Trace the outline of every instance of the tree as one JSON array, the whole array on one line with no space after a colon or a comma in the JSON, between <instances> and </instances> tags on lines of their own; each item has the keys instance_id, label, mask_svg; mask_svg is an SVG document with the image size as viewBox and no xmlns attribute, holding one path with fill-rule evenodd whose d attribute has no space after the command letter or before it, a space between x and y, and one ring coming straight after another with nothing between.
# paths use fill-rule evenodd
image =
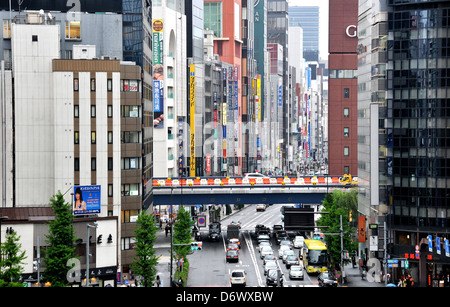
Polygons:
<instances>
[{"instance_id":1,"label":"tree","mask_svg":"<svg viewBox=\"0 0 450 307\"><path fill-rule=\"evenodd\" d=\"M74 253L75 249L74 242L76 239L74 235L73 223L72 206L68 203L66 203L60 191L55 195L49 200L51 201L50 205L53 210L55 216L54 220L49 222L49 234L46 235L48 247L44 261L46 265L44 273L46 279L50 282L52 287L61 287L68 286L67 273L71 268L67 266L67 261L74 257Z\"/></svg>"},{"instance_id":2,"label":"tree","mask_svg":"<svg viewBox=\"0 0 450 307\"><path fill-rule=\"evenodd\" d=\"M357 243L353 239L353 234L356 230L349 224L349 216L355 216L357 211L357 193L354 189L348 192L337 190L331 194L327 194L322 204L323 208L322 212L328 212L321 215L320 219L316 222L318 226L326 226L324 233L340 234L340 216L342 216L343 232L343 249L349 251L357 249ZM341 264L341 235L326 235L325 238L330 255L334 264Z\"/></svg>"},{"instance_id":3,"label":"tree","mask_svg":"<svg viewBox=\"0 0 450 307\"><path fill-rule=\"evenodd\" d=\"M22 286L21 283L13 282L18 280L23 271L23 266L22 268L23 261L27 258L24 251L20 251L22 246L19 242L20 238L14 230L12 233L7 232L6 238L5 242L1 244L0 249L0 287L3 286L7 287L16 286Z\"/></svg>"},{"instance_id":4,"label":"tree","mask_svg":"<svg viewBox=\"0 0 450 307\"><path fill-rule=\"evenodd\" d=\"M156 235L158 228L152 215L147 214L144 210L138 217L137 222L137 226L135 230L136 241L135 244L136 257L133 262L132 267L135 273L143 278L143 285L146 287L152 287L157 271L156 267L158 263L159 256L154 255L156 252L154 247L154 243L156 240Z\"/></svg>"},{"instance_id":5,"label":"tree","mask_svg":"<svg viewBox=\"0 0 450 307\"><path fill-rule=\"evenodd\" d=\"M176 222L173 227L173 244L187 244L185 245L174 245L173 249L175 253L174 257L176 262L177 262L183 259L183 270L187 270L189 263L187 257L186 257L191 251L190 243L192 242L191 235L191 229L194 224L195 223L191 220L189 212L185 210L182 205L178 210L177 215ZM186 280L187 272L180 272L180 276L184 276L184 281Z\"/></svg>"}]
</instances>

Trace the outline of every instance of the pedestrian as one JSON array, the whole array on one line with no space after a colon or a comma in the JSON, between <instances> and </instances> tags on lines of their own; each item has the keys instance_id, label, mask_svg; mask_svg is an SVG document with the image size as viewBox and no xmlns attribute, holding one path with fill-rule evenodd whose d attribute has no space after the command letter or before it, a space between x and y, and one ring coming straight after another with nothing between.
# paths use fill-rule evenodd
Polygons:
<instances>
[{"instance_id":1,"label":"pedestrian","mask_svg":"<svg viewBox=\"0 0 450 307\"><path fill-rule=\"evenodd\" d=\"M414 285L414 280L413 278L409 273L406 279L406 287L413 287Z\"/></svg>"},{"instance_id":2,"label":"pedestrian","mask_svg":"<svg viewBox=\"0 0 450 307\"><path fill-rule=\"evenodd\" d=\"M167 224L166 223L165 229L165 233L166 237L167 237L169 229L169 225Z\"/></svg>"},{"instance_id":3,"label":"pedestrian","mask_svg":"<svg viewBox=\"0 0 450 307\"><path fill-rule=\"evenodd\" d=\"M405 283L404 278L405 277L401 276L398 284L398 287L405 287Z\"/></svg>"},{"instance_id":4,"label":"pedestrian","mask_svg":"<svg viewBox=\"0 0 450 307\"><path fill-rule=\"evenodd\" d=\"M156 277L156 287L160 287L161 285L161 280L158 274Z\"/></svg>"},{"instance_id":5,"label":"pedestrian","mask_svg":"<svg viewBox=\"0 0 450 307\"><path fill-rule=\"evenodd\" d=\"M450 287L450 274L447 274L445 278L444 279L444 287Z\"/></svg>"}]
</instances>

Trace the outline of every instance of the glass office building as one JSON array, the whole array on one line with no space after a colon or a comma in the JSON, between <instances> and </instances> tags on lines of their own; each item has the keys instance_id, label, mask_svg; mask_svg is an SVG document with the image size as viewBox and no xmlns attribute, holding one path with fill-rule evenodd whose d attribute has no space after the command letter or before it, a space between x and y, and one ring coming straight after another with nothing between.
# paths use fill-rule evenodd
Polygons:
<instances>
[{"instance_id":1,"label":"glass office building","mask_svg":"<svg viewBox=\"0 0 450 307\"><path fill-rule=\"evenodd\" d=\"M289 6L289 26L301 26L303 30L303 48L304 58L308 61L319 61L319 6Z\"/></svg>"}]
</instances>

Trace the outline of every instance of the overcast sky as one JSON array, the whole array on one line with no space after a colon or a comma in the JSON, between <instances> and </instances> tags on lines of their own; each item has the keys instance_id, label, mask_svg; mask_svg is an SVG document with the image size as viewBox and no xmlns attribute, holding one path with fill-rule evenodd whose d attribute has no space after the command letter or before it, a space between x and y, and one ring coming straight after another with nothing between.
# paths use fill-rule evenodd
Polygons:
<instances>
[{"instance_id":1,"label":"overcast sky","mask_svg":"<svg viewBox=\"0 0 450 307\"><path fill-rule=\"evenodd\" d=\"M328 14L329 0L288 0L289 6L319 6L319 51L320 53L319 58L323 60L327 60L328 58Z\"/></svg>"}]
</instances>

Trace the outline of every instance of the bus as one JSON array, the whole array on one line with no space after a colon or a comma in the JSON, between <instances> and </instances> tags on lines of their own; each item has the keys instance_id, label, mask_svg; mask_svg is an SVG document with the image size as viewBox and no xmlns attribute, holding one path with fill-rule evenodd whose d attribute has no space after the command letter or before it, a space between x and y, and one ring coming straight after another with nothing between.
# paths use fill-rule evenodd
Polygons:
<instances>
[{"instance_id":1,"label":"bus","mask_svg":"<svg viewBox=\"0 0 450 307\"><path fill-rule=\"evenodd\" d=\"M327 249L326 245L320 240L308 239L304 239L304 246L301 252L302 259L303 261L304 267L308 273L319 273L327 271L329 266L330 258Z\"/></svg>"}]
</instances>

